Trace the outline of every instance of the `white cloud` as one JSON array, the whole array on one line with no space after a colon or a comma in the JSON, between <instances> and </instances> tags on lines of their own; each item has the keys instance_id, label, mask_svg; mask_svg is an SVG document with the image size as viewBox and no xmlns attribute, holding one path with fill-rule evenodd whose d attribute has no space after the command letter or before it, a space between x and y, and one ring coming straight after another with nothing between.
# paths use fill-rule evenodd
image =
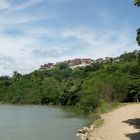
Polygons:
<instances>
[{"instance_id":1,"label":"white cloud","mask_svg":"<svg viewBox=\"0 0 140 140\"><path fill-rule=\"evenodd\" d=\"M110 56L114 56L118 55L124 51L131 51L138 48L137 47L136 42L132 41L133 39L131 35L128 31L128 28L126 31L125 29L120 32L118 31L106 30L108 31L101 31L99 32L95 30L92 31L91 29L87 30L80 29L74 29L70 30L67 30L62 34L66 37L71 37L76 38L79 43L79 47L81 44L81 50L84 49L84 54L82 51L81 56L85 57L89 57L87 56L94 58Z\"/></svg>"},{"instance_id":2,"label":"white cloud","mask_svg":"<svg viewBox=\"0 0 140 140\"><path fill-rule=\"evenodd\" d=\"M32 52L35 57L42 58L47 57L54 58L58 58L61 54L61 53L54 49L45 50L45 51L35 49L35 50L32 51Z\"/></svg>"},{"instance_id":3,"label":"white cloud","mask_svg":"<svg viewBox=\"0 0 140 140\"><path fill-rule=\"evenodd\" d=\"M0 10L6 10L6 13L0 15L0 75L4 74L8 74L12 73L12 71L16 70L22 73L27 73L32 71L35 69L39 68L39 65L49 62L56 62L77 57L88 57L95 58L109 56L115 56L120 54L120 52L133 50L137 48L133 42L133 40L128 30L130 29L123 29L120 33L119 31L105 30L97 30L93 28L89 28L77 27L69 29L61 29L46 27L42 27L39 25L35 25L33 21L38 21L43 19L47 19L55 16L50 13L44 14L40 13L37 15L34 13L18 12L42 2L46 0L32 0L21 3L13 7L9 1L0 0ZM21 32L22 34L6 33L7 28L15 30L14 28ZM48 2L58 2L63 0L51 0ZM107 15L101 15L104 17L111 18ZM33 23L30 25L26 23Z\"/></svg>"},{"instance_id":4,"label":"white cloud","mask_svg":"<svg viewBox=\"0 0 140 140\"><path fill-rule=\"evenodd\" d=\"M2 11L0 15L0 31L3 28L11 27L12 29L13 25L32 23L36 21L48 20L49 18L53 18L59 15L54 13L46 11L42 10L42 11L40 10L30 11L33 7L34 6L42 2L45 2L45 0L28 0L23 2L17 3L19 4L14 4L9 0L0 0L0 11Z\"/></svg>"},{"instance_id":5,"label":"white cloud","mask_svg":"<svg viewBox=\"0 0 140 140\"><path fill-rule=\"evenodd\" d=\"M98 27L91 26L93 28L81 27L75 25L71 28L67 29L63 20L60 22L61 18L57 18L49 22L46 22L51 18L57 17L61 14L60 11L61 7L57 8L56 4L60 2L65 2L65 0L30 0L18 1L14 4L11 0L0 0L0 56L0 75L5 74L9 74L16 70L22 73L26 73L30 72L39 67L39 65L49 62L56 62L77 57L89 57L94 58L110 56L116 56L125 51L130 51L138 48L135 42L135 38L132 38L130 28L125 28L121 30L117 31L117 29L104 28L97 30ZM116 19L109 10L100 10L98 16L103 19L101 25L104 21L108 25L113 25L113 23ZM43 4L47 6L43 8L39 7ZM65 28L60 25L64 23ZM38 5L38 10L34 7ZM84 24L86 27L86 23L82 23L81 26ZM55 24L51 25L52 21ZM65 11L64 15L68 13Z\"/></svg>"},{"instance_id":6,"label":"white cloud","mask_svg":"<svg viewBox=\"0 0 140 140\"><path fill-rule=\"evenodd\" d=\"M45 0L29 0L25 1L25 0L24 1L19 3L20 4L15 4L13 5L10 0L0 0L0 10L7 10L3 12L5 13L9 14L7 13L18 12L20 10L25 10L23 9L29 8L33 6L38 4L39 3L43 2Z\"/></svg>"},{"instance_id":7,"label":"white cloud","mask_svg":"<svg viewBox=\"0 0 140 140\"><path fill-rule=\"evenodd\" d=\"M40 39L40 32L38 29L38 37L37 35L35 36L27 33L26 35L18 36L7 35L4 33L0 34L0 56L4 56L2 57L0 57L0 67L1 69L0 74L6 74L6 71L8 75L9 74L16 70L22 73L27 73L32 71L35 69L39 68L40 65L47 62L51 61L55 62L59 60L60 54L62 54L66 49L62 46L66 44L62 44L57 46L53 44L45 42L45 43L43 42L45 41ZM11 59L12 61L9 60Z\"/></svg>"},{"instance_id":8,"label":"white cloud","mask_svg":"<svg viewBox=\"0 0 140 140\"><path fill-rule=\"evenodd\" d=\"M6 0L0 0L0 11L6 10L10 8L11 6L11 4Z\"/></svg>"},{"instance_id":9,"label":"white cloud","mask_svg":"<svg viewBox=\"0 0 140 140\"><path fill-rule=\"evenodd\" d=\"M19 24L23 24L37 21L42 20L44 20L50 18L55 17L55 15L47 15L43 16L39 15L41 16L37 15L39 16L35 15L23 14L18 15L18 14L14 15L10 15L12 16L7 15L9 16L0 17L0 25L5 27L10 26L11 26Z\"/></svg>"},{"instance_id":10,"label":"white cloud","mask_svg":"<svg viewBox=\"0 0 140 140\"><path fill-rule=\"evenodd\" d=\"M39 3L43 2L45 0L29 0L27 1L25 3L25 1L18 5L14 8L13 9L12 11L22 10L28 8L29 8L33 6L38 4Z\"/></svg>"},{"instance_id":11,"label":"white cloud","mask_svg":"<svg viewBox=\"0 0 140 140\"><path fill-rule=\"evenodd\" d=\"M127 30L122 30L122 32L108 30L108 31L97 32L96 30L79 28L75 28L71 30L67 29L62 31L51 32L51 29L46 29L41 28L37 30L36 35L32 34L33 33L29 34L30 30L28 32L28 27L27 30L24 29L26 33L22 36L8 36L4 34L0 34L0 56L7 56L2 61L2 57L0 57L0 58L3 63L1 63L0 68L0 74L5 73L9 74L9 72L16 70L22 73L27 73L32 71L35 69L39 68L40 65L49 62L55 62L62 61L73 58L78 57L87 57L96 58L110 56L116 56L125 51L130 51L136 49L137 49L137 44L136 46L131 36ZM48 35L49 37L49 32L53 41L49 42L48 43L47 37L45 40L40 38L40 33ZM8 62L9 58L14 61L9 61ZM70 39L74 37L74 41ZM6 65L4 65L4 61ZM6 67L5 71L4 67ZM42 31L47 31L45 32Z\"/></svg>"},{"instance_id":12,"label":"white cloud","mask_svg":"<svg viewBox=\"0 0 140 140\"><path fill-rule=\"evenodd\" d=\"M10 76L12 69L12 68L15 63L14 59L13 58L8 56L0 55L0 75L6 74L5 75L9 74Z\"/></svg>"}]
</instances>

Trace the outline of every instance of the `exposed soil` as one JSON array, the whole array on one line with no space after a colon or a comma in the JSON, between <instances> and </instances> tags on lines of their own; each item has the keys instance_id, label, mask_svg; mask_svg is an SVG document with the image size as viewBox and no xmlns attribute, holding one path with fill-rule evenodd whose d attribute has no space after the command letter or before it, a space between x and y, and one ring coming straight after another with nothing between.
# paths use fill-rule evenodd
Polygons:
<instances>
[{"instance_id":1,"label":"exposed soil","mask_svg":"<svg viewBox=\"0 0 140 140\"><path fill-rule=\"evenodd\" d=\"M97 128L96 127L92 133L92 137L90 137L90 140L140 140L140 104L129 104L125 106L124 106L109 113L103 115L102 118L104 119L104 123L101 127Z\"/></svg>"}]
</instances>

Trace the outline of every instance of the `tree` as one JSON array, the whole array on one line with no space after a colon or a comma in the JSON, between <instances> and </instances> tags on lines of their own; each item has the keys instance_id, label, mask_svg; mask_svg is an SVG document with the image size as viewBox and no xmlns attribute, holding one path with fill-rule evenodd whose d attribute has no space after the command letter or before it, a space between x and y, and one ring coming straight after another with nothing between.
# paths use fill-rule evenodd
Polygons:
<instances>
[{"instance_id":1,"label":"tree","mask_svg":"<svg viewBox=\"0 0 140 140\"><path fill-rule=\"evenodd\" d=\"M59 99L61 90L61 86L57 80L51 77L52 78L46 78L43 80L42 87L41 100L41 104L53 104L55 105L59 103Z\"/></svg>"},{"instance_id":2,"label":"tree","mask_svg":"<svg viewBox=\"0 0 140 140\"><path fill-rule=\"evenodd\" d=\"M61 71L61 69L65 69L69 68L69 67L68 63L64 62L62 62L57 64L56 63L56 67L58 67Z\"/></svg>"},{"instance_id":3,"label":"tree","mask_svg":"<svg viewBox=\"0 0 140 140\"><path fill-rule=\"evenodd\" d=\"M67 82L63 83L64 87L63 86L63 91L60 97L60 102L62 105L75 106L77 102L78 103L79 102L81 94L80 93L82 82L81 80L77 79L69 78L71 79L67 80Z\"/></svg>"},{"instance_id":4,"label":"tree","mask_svg":"<svg viewBox=\"0 0 140 140\"><path fill-rule=\"evenodd\" d=\"M22 75L16 71L15 72L14 70L12 78L14 82L15 81L19 80L19 79Z\"/></svg>"},{"instance_id":5,"label":"tree","mask_svg":"<svg viewBox=\"0 0 140 140\"><path fill-rule=\"evenodd\" d=\"M134 0L135 7L136 6L138 6L139 8L140 4L140 0Z\"/></svg>"},{"instance_id":6,"label":"tree","mask_svg":"<svg viewBox=\"0 0 140 140\"><path fill-rule=\"evenodd\" d=\"M140 27L137 31L137 35L136 40L137 41L139 46L140 46Z\"/></svg>"},{"instance_id":7,"label":"tree","mask_svg":"<svg viewBox=\"0 0 140 140\"><path fill-rule=\"evenodd\" d=\"M103 82L101 78L97 76L94 75L93 77L86 80L84 82L82 86L82 96L80 100L80 107L82 111L83 109L84 113L88 113L92 111L98 107L100 103L101 95L101 94L103 90Z\"/></svg>"},{"instance_id":8,"label":"tree","mask_svg":"<svg viewBox=\"0 0 140 140\"><path fill-rule=\"evenodd\" d=\"M139 46L140 46L140 27L137 31L137 35L136 40L137 41ZM140 0L134 0L135 7L136 6L138 6L139 8L140 4Z\"/></svg>"}]
</instances>

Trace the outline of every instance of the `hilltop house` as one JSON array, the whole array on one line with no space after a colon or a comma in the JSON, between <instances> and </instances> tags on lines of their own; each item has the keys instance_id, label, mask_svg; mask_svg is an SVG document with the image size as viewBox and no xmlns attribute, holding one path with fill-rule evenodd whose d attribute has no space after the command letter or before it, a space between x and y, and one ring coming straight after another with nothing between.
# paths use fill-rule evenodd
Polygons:
<instances>
[{"instance_id":1,"label":"hilltop house","mask_svg":"<svg viewBox=\"0 0 140 140\"><path fill-rule=\"evenodd\" d=\"M50 69L54 67L54 64L53 63L50 63L42 65L41 66L39 69L41 70L45 70Z\"/></svg>"},{"instance_id":2,"label":"hilltop house","mask_svg":"<svg viewBox=\"0 0 140 140\"><path fill-rule=\"evenodd\" d=\"M120 62L120 57L117 57L112 60L115 62Z\"/></svg>"},{"instance_id":3,"label":"hilltop house","mask_svg":"<svg viewBox=\"0 0 140 140\"><path fill-rule=\"evenodd\" d=\"M72 60L68 60L67 62L71 68L82 67L89 65L93 62L93 60L89 58L79 59L81 58L76 58Z\"/></svg>"}]
</instances>

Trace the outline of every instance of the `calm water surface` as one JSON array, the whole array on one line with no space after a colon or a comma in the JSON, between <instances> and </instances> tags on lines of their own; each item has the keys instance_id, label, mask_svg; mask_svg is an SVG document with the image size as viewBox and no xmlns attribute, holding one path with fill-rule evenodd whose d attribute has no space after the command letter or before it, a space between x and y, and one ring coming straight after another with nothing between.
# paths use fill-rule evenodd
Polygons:
<instances>
[{"instance_id":1,"label":"calm water surface","mask_svg":"<svg viewBox=\"0 0 140 140\"><path fill-rule=\"evenodd\" d=\"M56 108L52 108L45 106L24 106L4 105L0 105L0 140L76 140L78 139L74 136L78 128L83 126L87 124L87 120L81 119L75 117L71 117L71 114L60 109Z\"/></svg>"}]
</instances>

